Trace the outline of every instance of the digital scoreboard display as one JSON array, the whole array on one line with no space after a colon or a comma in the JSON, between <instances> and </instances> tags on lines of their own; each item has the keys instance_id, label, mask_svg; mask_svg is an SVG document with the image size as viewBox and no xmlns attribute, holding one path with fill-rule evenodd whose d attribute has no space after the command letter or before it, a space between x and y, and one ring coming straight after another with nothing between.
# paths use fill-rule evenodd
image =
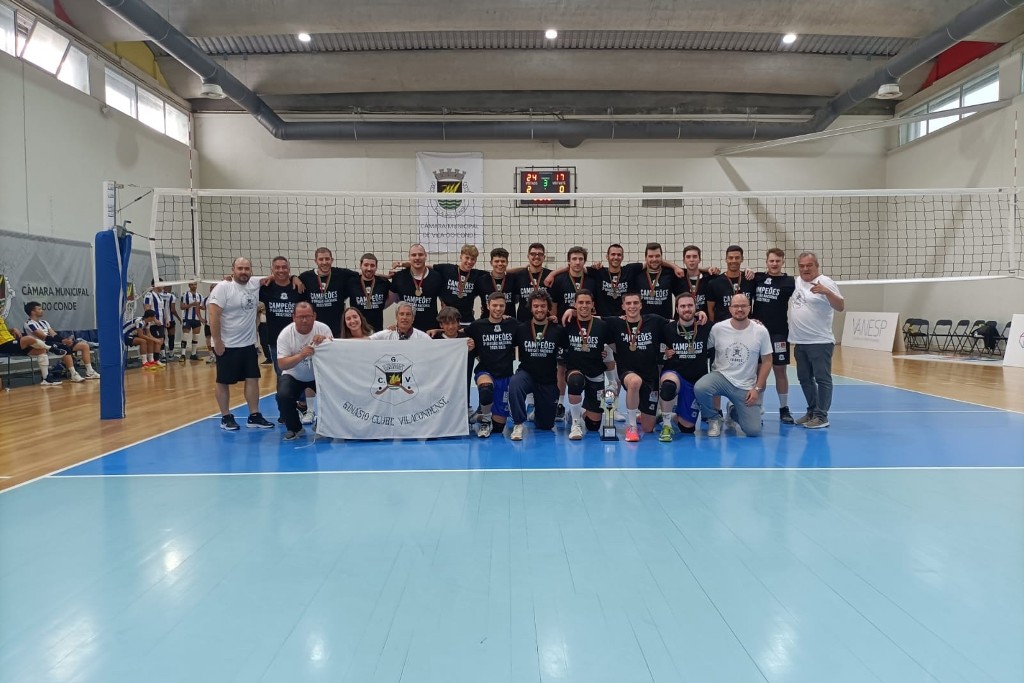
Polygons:
<instances>
[{"instance_id":1,"label":"digital scoreboard display","mask_svg":"<svg viewBox=\"0 0 1024 683\"><path fill-rule=\"evenodd\" d=\"M536 198L520 198L519 207L569 207L575 203L570 199L558 196L575 192L575 185L574 168L557 168L533 169L519 168L517 172L517 192L524 194L536 195Z\"/></svg>"}]
</instances>

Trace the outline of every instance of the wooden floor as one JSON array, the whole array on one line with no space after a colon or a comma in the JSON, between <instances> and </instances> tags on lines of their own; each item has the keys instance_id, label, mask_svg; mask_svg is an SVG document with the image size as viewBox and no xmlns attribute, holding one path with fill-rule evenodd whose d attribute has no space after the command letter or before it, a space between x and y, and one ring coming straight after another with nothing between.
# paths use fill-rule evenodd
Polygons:
<instances>
[{"instance_id":1,"label":"wooden floor","mask_svg":"<svg viewBox=\"0 0 1024 683\"><path fill-rule=\"evenodd\" d=\"M29 386L0 392L0 414L4 415L0 432L0 490L8 488L208 416L215 413L213 367L202 363L189 363L153 373L134 369L127 371L127 417L122 420L99 420L99 382L91 381L48 388ZM887 354L857 349L836 348L834 374L964 401L1024 413L1024 368L898 359ZM270 366L262 366L261 394L272 393L276 385ZM798 385L791 386L791 404L799 407L803 401ZM233 404L242 402L240 385L232 393Z\"/></svg>"}]
</instances>

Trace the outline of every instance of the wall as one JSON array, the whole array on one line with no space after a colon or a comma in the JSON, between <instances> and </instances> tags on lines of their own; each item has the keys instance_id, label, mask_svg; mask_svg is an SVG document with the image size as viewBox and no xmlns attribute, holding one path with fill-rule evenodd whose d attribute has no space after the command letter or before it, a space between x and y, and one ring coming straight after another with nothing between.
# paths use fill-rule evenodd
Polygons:
<instances>
[{"instance_id":1,"label":"wall","mask_svg":"<svg viewBox=\"0 0 1024 683\"><path fill-rule=\"evenodd\" d=\"M124 205L153 186L188 186L188 147L113 109L101 114L101 102L65 84L35 66L0 52L0 144L3 162L0 166L0 229L91 242L102 225L101 183L106 179L140 186L144 189L124 188L118 204ZM148 235L149 203L143 200L126 211L123 217L132 220L132 228Z\"/></svg>"}]
</instances>

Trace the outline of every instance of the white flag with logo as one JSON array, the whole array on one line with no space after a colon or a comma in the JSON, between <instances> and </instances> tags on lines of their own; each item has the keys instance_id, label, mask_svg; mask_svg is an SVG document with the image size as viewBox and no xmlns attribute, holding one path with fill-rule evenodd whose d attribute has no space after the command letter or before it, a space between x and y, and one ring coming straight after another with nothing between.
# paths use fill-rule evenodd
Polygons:
<instances>
[{"instance_id":1,"label":"white flag with logo","mask_svg":"<svg viewBox=\"0 0 1024 683\"><path fill-rule=\"evenodd\" d=\"M428 252L457 253L463 244L483 244L483 203L468 198L471 194L483 191L483 153L445 153L419 152L417 156L417 192L448 194L452 198L421 200L418 204L419 239Z\"/></svg>"},{"instance_id":2,"label":"white flag with logo","mask_svg":"<svg viewBox=\"0 0 1024 683\"><path fill-rule=\"evenodd\" d=\"M362 341L358 340L337 340L317 347L313 362L318 398L317 434L334 438L361 439L428 438L467 435L467 386L466 365L468 357L465 339L451 340Z\"/></svg>"}]
</instances>

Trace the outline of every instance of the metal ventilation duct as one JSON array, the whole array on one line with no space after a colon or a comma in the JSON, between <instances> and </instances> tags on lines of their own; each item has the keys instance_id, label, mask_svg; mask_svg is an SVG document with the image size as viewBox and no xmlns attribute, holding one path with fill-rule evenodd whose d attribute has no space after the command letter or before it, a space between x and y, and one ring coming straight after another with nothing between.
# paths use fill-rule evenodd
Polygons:
<instances>
[{"instance_id":1,"label":"metal ventilation duct","mask_svg":"<svg viewBox=\"0 0 1024 683\"><path fill-rule=\"evenodd\" d=\"M806 123L702 122L613 122L580 120L540 122L399 122L285 121L251 90L207 55L188 38L141 0L99 0L102 4L141 32L206 82L219 84L228 97L253 116L275 137L282 140L360 140L364 141L455 140L555 140L567 147L575 147L589 139L618 140L688 139L765 140L821 132L841 115L876 92L881 85L893 82L965 38L1024 4L1024 0L984 0L962 12L945 25L916 42L876 71L830 101Z\"/></svg>"}]
</instances>

